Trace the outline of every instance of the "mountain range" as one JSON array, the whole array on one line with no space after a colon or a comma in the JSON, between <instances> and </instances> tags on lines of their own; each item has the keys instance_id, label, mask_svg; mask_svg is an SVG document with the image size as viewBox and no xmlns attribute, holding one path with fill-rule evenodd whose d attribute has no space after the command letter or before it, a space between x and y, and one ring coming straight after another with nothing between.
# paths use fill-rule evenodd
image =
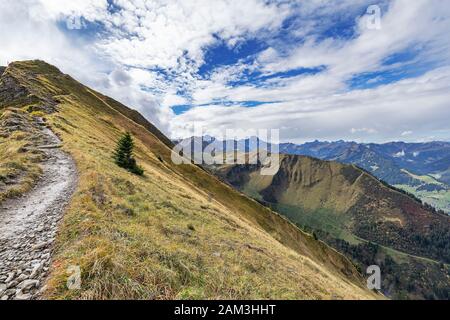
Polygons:
<instances>
[{"instance_id":1,"label":"mountain range","mask_svg":"<svg viewBox=\"0 0 450 320\"><path fill-rule=\"evenodd\" d=\"M383 144L348 142L340 140L335 142L317 141L302 144L282 143L276 145L280 153L285 154L310 156L319 159L333 161L348 164L354 164L372 174L381 180L391 185L407 191L438 210L450 213L450 142L439 142L441 141L419 143L392 142ZM204 148L208 145L213 144L217 151L222 151L233 145L235 150L242 152L251 152L257 150L260 140L255 137L240 140L223 142L212 137L196 137L184 139L182 143L186 145L193 141L194 145ZM270 144L263 143L265 147L269 148Z\"/></svg>"}]
</instances>

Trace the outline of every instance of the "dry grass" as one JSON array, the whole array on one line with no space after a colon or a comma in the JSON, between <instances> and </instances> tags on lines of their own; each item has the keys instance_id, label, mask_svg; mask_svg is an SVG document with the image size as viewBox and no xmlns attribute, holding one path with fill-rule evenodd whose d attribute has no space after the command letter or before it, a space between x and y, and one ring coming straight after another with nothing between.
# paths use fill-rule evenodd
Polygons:
<instances>
[{"instance_id":1,"label":"dry grass","mask_svg":"<svg viewBox=\"0 0 450 320\"><path fill-rule=\"evenodd\" d=\"M42 161L42 155L40 152L28 150L27 147L31 146L35 143L34 138L34 132L29 132L18 130L13 132L8 136L0 135L0 203L8 198L19 196L30 190L36 182L42 171L38 163ZM17 113L31 120L30 116L20 110L14 109L4 109L0 111L0 122L12 117Z\"/></svg>"}]
</instances>

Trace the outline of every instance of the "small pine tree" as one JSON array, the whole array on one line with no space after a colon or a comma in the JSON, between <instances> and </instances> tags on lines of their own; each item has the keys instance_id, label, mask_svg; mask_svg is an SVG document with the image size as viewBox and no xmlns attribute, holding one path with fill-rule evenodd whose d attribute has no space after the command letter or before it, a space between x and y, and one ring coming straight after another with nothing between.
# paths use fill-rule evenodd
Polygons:
<instances>
[{"instance_id":1,"label":"small pine tree","mask_svg":"<svg viewBox=\"0 0 450 320\"><path fill-rule=\"evenodd\" d=\"M122 136L118 142L116 149L114 153L114 159L116 164L121 167L126 169L131 172L138 175L143 175L143 169L137 165L136 161L133 156L133 152L134 144L131 134L128 132Z\"/></svg>"}]
</instances>

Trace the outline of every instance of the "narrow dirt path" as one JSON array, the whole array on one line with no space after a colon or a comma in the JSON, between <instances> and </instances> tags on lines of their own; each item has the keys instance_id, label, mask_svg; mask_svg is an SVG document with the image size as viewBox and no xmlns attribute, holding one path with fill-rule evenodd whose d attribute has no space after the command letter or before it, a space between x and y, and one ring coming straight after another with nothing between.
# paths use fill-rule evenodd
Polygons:
<instances>
[{"instance_id":1,"label":"narrow dirt path","mask_svg":"<svg viewBox=\"0 0 450 320\"><path fill-rule=\"evenodd\" d=\"M46 159L42 165L43 173L38 183L31 191L19 198L7 200L0 205L0 300L15 299L25 300L38 298L47 274L51 259L52 249L58 226L58 222L62 217L64 210L74 191L77 183L77 173L75 165L71 157L59 149L61 141L55 134L41 123L40 130L44 135L46 144L35 147L45 153Z\"/></svg>"}]
</instances>

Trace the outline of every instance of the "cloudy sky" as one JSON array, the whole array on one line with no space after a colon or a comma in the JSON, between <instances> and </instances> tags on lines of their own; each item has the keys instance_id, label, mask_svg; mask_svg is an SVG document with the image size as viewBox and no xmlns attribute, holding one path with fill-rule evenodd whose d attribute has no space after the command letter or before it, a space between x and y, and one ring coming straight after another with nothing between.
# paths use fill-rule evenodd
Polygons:
<instances>
[{"instance_id":1,"label":"cloudy sky","mask_svg":"<svg viewBox=\"0 0 450 320\"><path fill-rule=\"evenodd\" d=\"M87 0L73 1L51 0L1 0L0 5L0 66L15 60L39 58L51 63L88 85L140 111L167 134L173 137L188 136L193 123L200 124L209 130L274 128L280 129L281 140L296 142L315 140L352 140L364 142L450 140L450 0L394 0L390 1L342 0L267 1L249 0L152 0Z\"/></svg>"}]
</instances>

